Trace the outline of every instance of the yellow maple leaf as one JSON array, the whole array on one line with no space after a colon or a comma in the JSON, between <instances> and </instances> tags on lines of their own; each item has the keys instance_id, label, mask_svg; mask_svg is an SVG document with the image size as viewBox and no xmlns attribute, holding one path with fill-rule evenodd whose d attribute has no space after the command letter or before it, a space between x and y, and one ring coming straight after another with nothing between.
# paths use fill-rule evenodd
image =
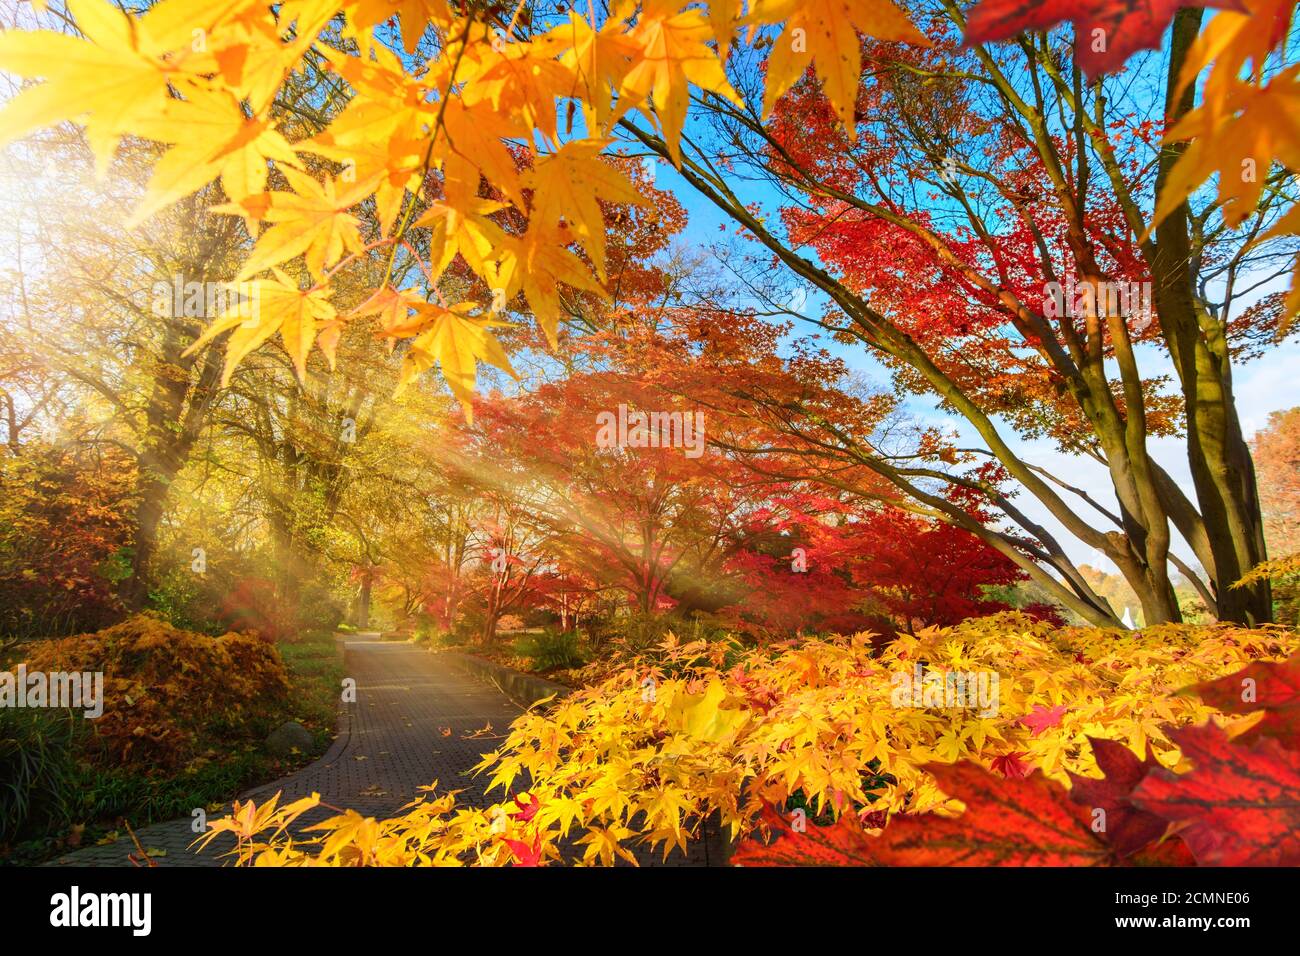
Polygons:
<instances>
[{"instance_id":1,"label":"yellow maple leaf","mask_svg":"<svg viewBox=\"0 0 1300 956\"><path fill-rule=\"evenodd\" d=\"M489 103L495 113L515 117L553 143L558 140L556 98L572 91L573 75L570 69L548 52L547 45L486 39L474 45L474 64L457 74L465 83L462 99L468 109Z\"/></svg>"},{"instance_id":2,"label":"yellow maple leaf","mask_svg":"<svg viewBox=\"0 0 1300 956\"><path fill-rule=\"evenodd\" d=\"M546 335L551 348L557 347L557 331L559 322L566 314L560 299L560 284L608 299L608 294L581 259L567 247L569 240L568 229L532 223L522 237L507 237L500 251L502 256L498 280L507 300L522 289L533 314Z\"/></svg>"},{"instance_id":3,"label":"yellow maple leaf","mask_svg":"<svg viewBox=\"0 0 1300 956\"><path fill-rule=\"evenodd\" d=\"M1292 169L1300 166L1300 67L1291 67L1263 88L1234 80L1225 85L1224 97L1191 111L1166 133L1168 141L1192 140L1164 185L1153 218L1153 227L1180 206L1205 180L1218 173L1219 195L1226 224L1235 228L1256 210L1272 164L1277 161Z\"/></svg>"},{"instance_id":4,"label":"yellow maple leaf","mask_svg":"<svg viewBox=\"0 0 1300 956\"><path fill-rule=\"evenodd\" d=\"M296 154L270 120L248 119L233 96L228 91L186 87L187 99L170 99L156 116L137 123L134 132L160 142L176 144L155 164L145 195L126 224L130 227L219 177L226 195L235 201L265 189L270 159L289 166L298 166Z\"/></svg>"},{"instance_id":5,"label":"yellow maple leaf","mask_svg":"<svg viewBox=\"0 0 1300 956\"><path fill-rule=\"evenodd\" d=\"M541 158L524 181L534 189L530 222L537 221L545 228L565 222L586 249L601 279L605 274L605 225L599 200L623 204L646 205L645 201L625 174L599 155L606 144L597 140L576 140L567 143L555 153Z\"/></svg>"},{"instance_id":6,"label":"yellow maple leaf","mask_svg":"<svg viewBox=\"0 0 1300 956\"><path fill-rule=\"evenodd\" d=\"M598 31L583 17L570 10L568 23L557 26L536 41L539 45L548 44L560 49L560 61L571 71L573 78L572 94L579 99L589 135L604 131L620 113L612 109L614 92L620 87L639 48L634 40L625 33L624 14L614 13Z\"/></svg>"},{"instance_id":7,"label":"yellow maple leaf","mask_svg":"<svg viewBox=\"0 0 1300 956\"><path fill-rule=\"evenodd\" d=\"M730 100L738 106L744 106L727 78L717 54L706 42L713 37L713 28L704 12L695 7L672 15L666 8L646 12L628 36L637 46L633 65L620 85L619 96L631 99L629 104L620 104L620 108L637 107L649 98L662 129L667 147L674 163L680 167L680 138L689 104L689 83Z\"/></svg>"},{"instance_id":8,"label":"yellow maple leaf","mask_svg":"<svg viewBox=\"0 0 1300 956\"><path fill-rule=\"evenodd\" d=\"M749 712L743 709L727 709L719 707L728 694L722 681L715 678L710 681L703 694L678 693L667 707L666 722L669 727L694 739L716 743L731 736L748 720Z\"/></svg>"},{"instance_id":9,"label":"yellow maple leaf","mask_svg":"<svg viewBox=\"0 0 1300 956\"><path fill-rule=\"evenodd\" d=\"M277 268L272 268L273 279L264 279L240 285L241 301L233 304L212 322L185 354L193 353L226 331L234 330L226 346L227 351L222 383L227 385L234 370L243 359L279 331L300 379L304 379L307 356L323 323L334 320L336 313L324 289L300 290L292 280Z\"/></svg>"},{"instance_id":10,"label":"yellow maple leaf","mask_svg":"<svg viewBox=\"0 0 1300 956\"><path fill-rule=\"evenodd\" d=\"M246 16L215 29L207 41L218 64L223 81L239 98L247 100L255 112L259 114L268 108L280 86L312 41L314 34L310 29L294 43L282 41L280 24L264 8L260 17Z\"/></svg>"},{"instance_id":11,"label":"yellow maple leaf","mask_svg":"<svg viewBox=\"0 0 1300 956\"><path fill-rule=\"evenodd\" d=\"M457 97L448 102L443 117L443 124L435 149L435 157L443 164L451 157L456 157L471 165L521 210L525 206L516 161L503 141L527 135L524 126L505 114L483 109L472 109Z\"/></svg>"},{"instance_id":12,"label":"yellow maple leaf","mask_svg":"<svg viewBox=\"0 0 1300 956\"><path fill-rule=\"evenodd\" d=\"M806 71L810 63L814 65L824 91L850 135L854 134L854 115L861 73L861 52L858 33L879 39L924 44L928 43L903 12L890 0L754 0L747 21L750 25L785 22L783 31L773 44L768 60L763 113L766 118L779 99Z\"/></svg>"},{"instance_id":13,"label":"yellow maple leaf","mask_svg":"<svg viewBox=\"0 0 1300 956\"><path fill-rule=\"evenodd\" d=\"M467 195L465 191L453 190L445 202L434 202L414 226L430 228L430 282L435 282L458 252L469 266L494 289L502 285L495 262L506 243L506 236L502 229L490 219L490 215L505 208L503 203Z\"/></svg>"},{"instance_id":14,"label":"yellow maple leaf","mask_svg":"<svg viewBox=\"0 0 1300 956\"><path fill-rule=\"evenodd\" d=\"M130 16L102 0L69 0L68 7L86 39L50 31L0 31L0 68L26 78L42 78L44 82L21 91L0 110L0 147L39 128L69 120L84 121L88 141L94 151L98 173L105 173L122 135L132 131L137 120L157 113L166 101L169 80L178 73L178 65L158 60L148 51L142 50Z\"/></svg>"},{"instance_id":15,"label":"yellow maple leaf","mask_svg":"<svg viewBox=\"0 0 1300 956\"><path fill-rule=\"evenodd\" d=\"M160 0L147 9L137 22L135 31L139 38L139 48L151 54L189 55L202 52L211 34L219 27L234 21L246 21L268 11L246 0L208 0L199 7L191 0Z\"/></svg>"},{"instance_id":16,"label":"yellow maple leaf","mask_svg":"<svg viewBox=\"0 0 1300 956\"><path fill-rule=\"evenodd\" d=\"M1292 0L1245 0L1245 10L1218 9L1188 51L1175 92L1177 96L1208 67L1215 66L1203 88L1202 103L1212 109L1227 95L1231 84L1242 77L1247 63L1251 64L1250 77L1259 82L1271 50L1287 32L1291 11L1294 7Z\"/></svg>"},{"instance_id":17,"label":"yellow maple leaf","mask_svg":"<svg viewBox=\"0 0 1300 956\"><path fill-rule=\"evenodd\" d=\"M410 291L394 289L390 286L384 286L355 308L350 315L351 319L374 316L379 318L381 328L386 337L394 338L409 334L407 330L407 316L424 301Z\"/></svg>"},{"instance_id":18,"label":"yellow maple leaf","mask_svg":"<svg viewBox=\"0 0 1300 956\"><path fill-rule=\"evenodd\" d=\"M354 0L345 6L349 21L355 30L367 30L376 25L387 21L395 15L400 19L403 44L408 54L414 54L425 29L431 21L441 26L449 25L453 18L446 0Z\"/></svg>"},{"instance_id":19,"label":"yellow maple leaf","mask_svg":"<svg viewBox=\"0 0 1300 956\"><path fill-rule=\"evenodd\" d=\"M636 867L639 863L633 854L621 845L621 841L634 835L632 831L620 824L608 827L592 826L584 836L576 842L586 847L583 858L585 862L599 861L603 866L612 866L616 856L625 860Z\"/></svg>"},{"instance_id":20,"label":"yellow maple leaf","mask_svg":"<svg viewBox=\"0 0 1300 956\"><path fill-rule=\"evenodd\" d=\"M740 24L744 6L744 0L710 0L707 7L710 24L714 38L718 44L720 59L725 63L735 33Z\"/></svg>"},{"instance_id":21,"label":"yellow maple leaf","mask_svg":"<svg viewBox=\"0 0 1300 956\"><path fill-rule=\"evenodd\" d=\"M323 184L303 172L286 165L280 169L293 188L294 192L276 191L255 195L236 202L213 207L212 211L270 222L272 226L261 234L236 279L242 280L303 254L310 274L319 279L326 268L337 262L345 249L356 253L361 247L358 219L347 211L373 190L374 183L357 183L340 194L336 179L327 178Z\"/></svg>"},{"instance_id":22,"label":"yellow maple leaf","mask_svg":"<svg viewBox=\"0 0 1300 956\"><path fill-rule=\"evenodd\" d=\"M488 319L467 317L455 308L449 309L429 304L417 309L429 326L410 343L399 374L398 393L436 363L453 394L461 401L467 420L472 421L472 401L479 361L491 364L517 378L500 343L490 332L491 327L500 327L508 324Z\"/></svg>"}]
</instances>

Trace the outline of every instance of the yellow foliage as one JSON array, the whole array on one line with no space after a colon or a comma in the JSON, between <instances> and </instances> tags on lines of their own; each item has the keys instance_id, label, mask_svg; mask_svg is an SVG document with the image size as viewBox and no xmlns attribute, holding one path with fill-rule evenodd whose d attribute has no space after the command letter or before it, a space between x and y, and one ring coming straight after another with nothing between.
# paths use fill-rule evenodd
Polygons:
<instances>
[{"instance_id":1,"label":"yellow foliage","mask_svg":"<svg viewBox=\"0 0 1300 956\"><path fill-rule=\"evenodd\" d=\"M1254 567L1238 581L1233 584L1234 588L1246 587L1259 582L1294 574L1300 573L1300 553L1286 556L1262 562Z\"/></svg>"},{"instance_id":2,"label":"yellow foliage","mask_svg":"<svg viewBox=\"0 0 1300 956\"><path fill-rule=\"evenodd\" d=\"M342 322L366 316L363 311L336 318L331 300L337 274L350 272L363 283L367 301L384 301L397 310L385 330L403 326L407 309L421 309L391 285L399 248L416 257L430 287L457 253L492 292L491 308L473 300L445 304L432 327L417 334L402 371L403 384L436 364L468 410L479 362L509 370L491 317L520 292L554 346L563 286L604 295L606 204L645 204L632 182L604 157L614 123L635 108L658 122L667 156L682 164L681 140L692 95L712 94L744 107L726 74L724 60L740 25L788 24L770 63L768 107L812 64L837 112L851 130L860 63L858 33L922 43L924 39L891 0L819 0L811 13L789 0L758 0L743 21L740 0L623 2L600 14L576 10L532 38L471 4L456 12L443 0L289 0L274 7L261 0L164 0L137 17L101 0L68 0L80 36L43 30L0 32L0 69L34 81L0 110L0 146L40 128L71 120L83 124L102 174L125 136L154 141L162 151L131 226L218 180L228 201L211 211L240 216L255 241L235 279L263 277L258 287L270 297L263 317L221 315L195 347L231 331L225 375L278 331L301 378L314 344L332 361ZM340 80L343 107L304 137L300 123L276 106L276 92L295 71L322 65ZM398 15L409 64L377 40L374 30ZM381 234L362 240L359 212L373 200ZM413 230L428 230L428 260L414 250ZM308 154L339 168L307 172ZM324 28L339 21L348 52ZM428 186L440 175L444 197L436 203ZM526 231L507 232L500 223L527 220ZM505 202L480 198L481 180Z\"/></svg>"},{"instance_id":3,"label":"yellow foliage","mask_svg":"<svg viewBox=\"0 0 1300 956\"><path fill-rule=\"evenodd\" d=\"M237 856L241 862L305 865L499 865L522 862L536 846L539 862L569 860L607 865L624 858L631 843L683 848L715 811L733 837L749 832L764 802L781 806L797 796L818 812L954 810L920 764L970 759L989 767L1010 755L1068 786L1067 772L1097 774L1087 736L1118 740L1140 753L1149 744L1160 762L1173 768L1181 757L1166 735L1166 727L1215 720L1235 730L1244 728L1180 689L1239 669L1250 661L1283 659L1300 647L1300 634L1279 628L1165 625L1139 631L1057 628L1015 613L904 636L877 652L868 636L792 642L752 650L717 643L666 641L656 654L630 660L610 676L543 711L533 710L516 720L506 741L476 768L507 795L526 781L527 792L481 811L455 808L453 794L417 801L404 816L363 826L354 813L316 827L327 834L323 846L244 834Z\"/></svg>"}]
</instances>

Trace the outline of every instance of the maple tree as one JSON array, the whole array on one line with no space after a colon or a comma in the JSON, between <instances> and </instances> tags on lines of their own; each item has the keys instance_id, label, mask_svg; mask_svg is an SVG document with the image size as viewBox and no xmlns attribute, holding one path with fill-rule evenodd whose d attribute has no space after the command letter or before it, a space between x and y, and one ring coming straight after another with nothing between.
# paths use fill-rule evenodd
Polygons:
<instances>
[{"instance_id":1,"label":"maple tree","mask_svg":"<svg viewBox=\"0 0 1300 956\"><path fill-rule=\"evenodd\" d=\"M1224 221L1186 228L1191 209L1180 210L1184 228L1168 217L1149 238L1150 196L1159 193L1176 158L1158 140L1163 120L1142 103L1123 100L1105 77L1087 84L1053 59L1069 52L1067 37L1025 37L1006 47L962 49L953 28L961 22L949 4L931 33L935 44L923 51L872 46L874 68L862 79L856 140L840 134L813 87L797 88L766 127L718 105L720 132L767 160L746 165L801 200L785 211L784 232L767 226L762 242L793 269L805 243L833 272L805 269L800 274L834 300L821 322L842 340L862 342L882 355L903 388L936 393L974 426L984 446L974 451L999 463L1069 531L1113 560L1138 595L1147 621L1179 619L1170 576L1174 567L1198 586L1207 605L1226 618L1268 613L1266 594L1256 594L1254 610L1234 607L1244 596L1216 566L1242 572L1264 554L1251 463L1227 391L1218 392L1228 417L1200 423L1200 393L1212 368L1226 384L1231 363L1249 355L1251 336L1270 336L1279 321L1277 296L1264 307L1245 309L1232 298L1253 251ZM1088 455L1110 470L1119 507L1099 509L1067 479L1025 461L1002 440L1003 421L1022 435L1051 438L1064 450ZM1014 503L991 500L988 506L1036 542L1039 563L1054 568L1075 594L1068 606L1095 621L1089 608L1108 607L1059 552L1061 546ZM1184 498L1146 448L1150 438L1186 429L1197 498ZM1141 373L1142 351L1163 343L1172 347L1181 400ZM1198 278L1170 266L1187 260L1159 248L1161 236L1176 238L1185 227L1207 272ZM1125 297L1098 311L1095 296L1077 297L1076 289L1140 288L1149 288L1149 310ZM1214 276L1227 278L1227 298L1220 302L1175 291ZM1206 583L1169 550L1175 527L1210 574ZM1262 233L1285 211L1285 186L1253 213ZM901 469L879 465L898 482L943 472ZM1175 22L1176 38L1196 29L1195 11L1184 11ZM841 442L846 453L871 454L861 443ZM1210 202L1194 214L1216 218L1219 206ZM1200 315L1216 315L1205 339ZM1159 80L1154 66L1129 66ZM1178 39L1170 88L1177 85ZM811 116L820 135L806 135Z\"/></svg>"},{"instance_id":2,"label":"maple tree","mask_svg":"<svg viewBox=\"0 0 1300 956\"><path fill-rule=\"evenodd\" d=\"M815 390L840 407L836 422L871 427L891 414L892 404L878 396L867 402L838 394L844 368L810 343L802 343L798 360L778 359L775 344L784 331L755 318L693 308L666 294L657 303L630 301L613 313L609 327L565 340L569 368L559 382L544 382L518 395L491 395L476 402L472 421L441 452L496 510L512 507L515 525L531 520L544 548L497 547L502 585L515 569L523 589L589 594L595 584L608 596L622 592L634 612L712 613L744 631L855 630L888 617L904 630L1006 608L985 598L982 589L1020 581L1022 572L969 533L907 514L863 483L829 496L787 439L743 397L745 388L760 385L769 394ZM592 425L609 409L652 409L694 420L689 440L621 450L601 446Z\"/></svg>"},{"instance_id":3,"label":"maple tree","mask_svg":"<svg viewBox=\"0 0 1300 956\"><path fill-rule=\"evenodd\" d=\"M574 12L555 23L439 4L407 9L400 26L413 69L376 38L377 11L363 4L286 3L275 13L252 3L226 4L202 15L159 3L125 30L125 14L88 0L70 5L86 38L10 31L0 40L0 65L46 81L19 94L5 111L5 136L70 117L82 118L101 166L127 133L167 146L136 218L143 217L218 179L228 201L214 211L240 218L256 240L237 277L253 279L266 302L262 322L217 318L195 346L230 330L224 377L243 357L278 332L300 376L317 341L332 360L342 323L378 314L388 336L406 340L402 382L437 363L454 392L467 401L478 365L510 367L492 332L519 295L554 342L565 288L600 296L606 276L602 203L639 204L633 181L602 155L616 136L654 150L788 269L827 294L843 318L830 317L829 328L894 362L902 383L936 392L980 432L990 455L1073 534L1115 561L1141 599L1148 621L1177 620L1169 571L1173 528L1189 542L1208 577L1203 598L1225 620L1267 620L1267 586L1226 587L1264 557L1251 462L1231 401L1229 370L1237 337L1279 321L1199 299L1191 243L1230 278L1245 267L1220 227L1191 229L1190 208L1177 205L1209 168L1210 142L1221 130L1196 124L1225 114L1223 63L1207 84L1207 103L1195 105L1187 78L1227 44L1223 62L1242 62L1267 48L1249 46L1240 14L1220 13L1198 45L1201 10L1174 15L1165 114L1135 124L1107 115L1107 85L1082 85L1049 56L1049 45L1020 39L1017 65L989 46L955 46L964 21L954 4L925 12L924 33L888 2L830 4L808 10L760 2L740 12L652 3L639 12L617 8L594 22ZM736 159L807 196L820 216L842 207L857 217L813 240L793 213L782 233L761 222L728 186L712 146L693 138L682 147L691 87L705 92L695 105L743 149ZM1048 416L1069 448L1085 452L1107 465L1120 503L1115 531L1099 531L1066 500L1073 492L1011 451L992 415L1009 411L1032 434ZM973 483L1024 536L1007 540L953 503L935 509L1014 561L1065 604L1097 624L1115 619L1065 556L1065 550L1005 498ZM1110 68L1170 19L1126 3L1050 7L1027 19L977 6L971 42L1068 18L1112 33L1107 60L1078 65ZM909 251L918 268L940 269L948 323L923 336L888 293L916 284L850 263L833 246L889 236L891 255ZM1159 330L1130 328L1126 310L1054 317L1033 304L1057 277L1094 288L1109 281L1151 281ZM343 109L301 140L275 108L275 91L304 61L338 77L351 89ZM1004 95L993 112L968 111L963 125L993 149L989 164L949 167L944 138L963 124L935 121L942 85L950 103L974 91L962 77L968 64ZM964 226L944 227L891 194L890 180L921 177L960 208L966 189L979 185L1006 223L1005 229L966 207ZM1186 499L1147 451L1148 438L1187 424L1196 500ZM1132 345L1163 341L1173 359L1182 401L1142 379ZM1285 212L1285 189L1266 193L1253 212L1248 201L1215 211L1226 227L1257 221L1257 235ZM348 273L377 265L382 275L367 304L340 311L332 293ZM441 300L436 283L458 256L492 296ZM745 106L751 90L723 64L764 46L762 111ZM798 105L800 125L825 113L825 135L789 142L781 119ZM956 359L953 353L982 339L991 360L1011 369L998 377ZM91 98L78 95L85 69L112 68L116 80ZM415 264L429 293L421 297L392 283L394 266ZM1181 147L1157 150L1160 126L1173 136L1203 134L1185 155ZM1243 198L1259 199L1262 179L1278 182L1269 152ZM374 197L379 228L362 236L356 207ZM1251 11L1284 29L1290 8L1257 3ZM915 477L870 461L906 493L917 496ZM857 166L869 154L879 165L872 198ZM195 147L176 131L202 125L214 137ZM1058 129L1048 122L1048 97L1073 116ZM815 266L797 250L809 242L836 272ZM1249 88L1285 96L1285 74ZM998 242L991 269L973 258ZM1155 170L1155 218L1144 212ZM337 169L309 169L308 157L322 157ZM1134 158L1138 149L1156 150L1153 166ZM300 260L306 287L284 270ZM1103 363L1119 363L1119 381L1109 382ZM1024 248L1015 270L1008 257L1015 242ZM843 151L828 167L817 151ZM737 43L738 27L759 28Z\"/></svg>"},{"instance_id":4,"label":"maple tree","mask_svg":"<svg viewBox=\"0 0 1300 956\"><path fill-rule=\"evenodd\" d=\"M726 620L759 624L770 634L806 630L841 633L873 627L912 633L919 627L956 624L965 619L1007 610L1009 606L987 596L986 590L1018 582L1025 576L1010 562L964 530L925 520L892 507L855 507L806 490L782 493L777 487L775 496L751 517L743 547L727 563L746 582L746 598L723 613ZM799 573L790 573L795 563L803 567Z\"/></svg>"},{"instance_id":5,"label":"maple tree","mask_svg":"<svg viewBox=\"0 0 1300 956\"><path fill-rule=\"evenodd\" d=\"M201 319L186 315L182 301L161 316L152 293L153 276L175 273L199 281L233 264L237 241L234 229L207 228L200 217L203 201L196 196L127 239L118 226L136 197L129 185L143 178L140 166L147 159L131 152L119 162L120 186L98 192L90 187L89 153L74 147L62 154L63 176L46 183L32 158L18 167L40 185L17 211L21 222L39 222L35 230L18 225L12 245L19 262L38 262L5 278L10 301L4 335L21 341L24 364L29 370L28 430L37 441L49 420L79 423L79 442L130 456L135 485L130 547L132 574L124 580L122 597L129 606L141 607L153 582L150 570L159 549L164 519L174 484L209 421L221 366L220 355L181 355L201 329ZM63 321L69 314L79 316L75 331ZM10 450L20 454L20 442L14 441Z\"/></svg>"},{"instance_id":6,"label":"maple tree","mask_svg":"<svg viewBox=\"0 0 1300 956\"><path fill-rule=\"evenodd\" d=\"M200 762L209 746L205 739L222 720L233 726L250 715L274 712L274 705L282 701L288 685L286 668L275 647L248 634L228 633L216 638L176 629L152 613L143 613L91 634L81 634L37 645L24 659L29 671L104 673L104 714L94 725L90 760L108 766L124 764L149 773Z\"/></svg>"},{"instance_id":7,"label":"maple tree","mask_svg":"<svg viewBox=\"0 0 1300 956\"><path fill-rule=\"evenodd\" d=\"M629 379L575 375L555 386L543 386L521 401L486 404L475 418L483 417L488 449L494 454L505 452L513 467L523 469L537 490L528 503L547 525L565 565L619 587L643 614L686 598L681 586L689 582L706 583L716 577L732 543L732 530L743 509L755 498L753 483L714 458L688 457L681 448L643 448L634 453L603 453L594 446L592 423L598 410L620 407L656 407L656 399Z\"/></svg>"},{"instance_id":8,"label":"maple tree","mask_svg":"<svg viewBox=\"0 0 1300 956\"><path fill-rule=\"evenodd\" d=\"M1277 622L1293 624L1300 622L1300 570L1297 566L1296 538L1300 533L1300 408L1271 414L1267 426L1256 433L1252 441L1252 449L1257 465L1266 536L1276 560L1257 565L1243 580L1265 578L1271 582Z\"/></svg>"},{"instance_id":9,"label":"maple tree","mask_svg":"<svg viewBox=\"0 0 1300 956\"><path fill-rule=\"evenodd\" d=\"M1271 414L1267 426L1256 433L1251 443L1257 466L1266 534L1278 555L1292 551L1292 544L1300 534L1300 408Z\"/></svg>"}]
</instances>

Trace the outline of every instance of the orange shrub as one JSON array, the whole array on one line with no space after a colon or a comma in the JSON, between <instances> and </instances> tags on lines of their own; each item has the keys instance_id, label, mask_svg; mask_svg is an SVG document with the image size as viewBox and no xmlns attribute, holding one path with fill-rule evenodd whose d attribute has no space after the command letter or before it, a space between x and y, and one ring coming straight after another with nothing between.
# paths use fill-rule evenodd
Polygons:
<instances>
[{"instance_id":1,"label":"orange shrub","mask_svg":"<svg viewBox=\"0 0 1300 956\"><path fill-rule=\"evenodd\" d=\"M116 765L129 764L152 770L170 770L185 764L209 748L211 739L246 733L247 722L270 714L288 691L287 673L277 649L256 637L232 632L216 638L175 628L159 617L145 612L102 631L38 643L25 661L28 671L104 672L104 714L91 722L99 747L93 757Z\"/></svg>"}]
</instances>

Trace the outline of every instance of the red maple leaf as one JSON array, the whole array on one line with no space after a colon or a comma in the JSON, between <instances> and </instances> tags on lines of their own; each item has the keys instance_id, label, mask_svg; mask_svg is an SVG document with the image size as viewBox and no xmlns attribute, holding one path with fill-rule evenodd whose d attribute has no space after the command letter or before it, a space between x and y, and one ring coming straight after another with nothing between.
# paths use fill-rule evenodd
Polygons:
<instances>
[{"instance_id":1,"label":"red maple leaf","mask_svg":"<svg viewBox=\"0 0 1300 956\"><path fill-rule=\"evenodd\" d=\"M1243 0L983 0L968 11L965 42L970 45L1008 39L1022 32L1049 29L1066 20L1074 21L1076 36L1075 58L1081 69L1091 76L1118 70L1133 53L1143 49L1159 49L1163 33L1180 7L1197 6L1246 11Z\"/></svg>"},{"instance_id":2,"label":"red maple leaf","mask_svg":"<svg viewBox=\"0 0 1300 956\"><path fill-rule=\"evenodd\" d=\"M796 832L791 823L771 807L765 805L761 818L773 837L767 842L753 837L743 842L732 855L731 863L744 866L861 866L874 865L871 849L875 841L866 834L862 823L851 814L844 814L831 826L808 826L806 832Z\"/></svg>"},{"instance_id":3,"label":"red maple leaf","mask_svg":"<svg viewBox=\"0 0 1300 956\"><path fill-rule=\"evenodd\" d=\"M1300 753L1282 748L1276 740L1264 738L1248 746L1232 742L1224 731L1212 724L1171 730L1168 735L1194 767L1190 773L1177 774L1162 769L1152 770L1131 795L1134 805L1165 818L1188 824L1179 833L1201 866L1300 866Z\"/></svg>"},{"instance_id":4,"label":"red maple leaf","mask_svg":"<svg viewBox=\"0 0 1300 956\"><path fill-rule=\"evenodd\" d=\"M1160 816L1135 807L1130 798L1133 791L1151 771L1160 766L1148 749L1144 759L1140 759L1127 747L1113 741L1089 737L1097 763L1105 776L1100 780L1068 773L1071 780L1071 799L1095 813L1098 809L1104 811L1102 836L1121 858L1130 856L1158 840L1168 830L1168 821Z\"/></svg>"},{"instance_id":5,"label":"red maple leaf","mask_svg":"<svg viewBox=\"0 0 1300 956\"><path fill-rule=\"evenodd\" d=\"M1068 791L1036 773L1023 780L1005 780L972 763L926 765L945 791L966 803L966 813L952 818L930 814L893 816L879 837L867 836L860 823L847 814L830 827L810 826L805 834L796 832L777 816L776 839L769 844L751 840L738 849L732 861L746 865L789 866L806 865L839 866L886 865L909 866L973 866L1102 865L1115 860L1110 848L1091 831L1089 812L1070 801Z\"/></svg>"},{"instance_id":6,"label":"red maple leaf","mask_svg":"<svg viewBox=\"0 0 1300 956\"><path fill-rule=\"evenodd\" d=\"M1261 722L1237 740L1248 741L1261 736L1276 737L1284 747L1300 747L1300 653L1281 663L1263 662L1252 663L1240 671L1187 689L1184 693L1196 694L1207 704L1227 713L1242 715L1263 709L1265 715Z\"/></svg>"},{"instance_id":7,"label":"red maple leaf","mask_svg":"<svg viewBox=\"0 0 1300 956\"><path fill-rule=\"evenodd\" d=\"M861 822L846 814L830 827L811 826L802 833L769 807L764 810L763 821L776 836L768 842L750 838L733 855L734 863L752 866L867 866L1055 866L1138 865L1189 866L1195 862L1184 843L1175 838L1140 848L1114 842L1122 834L1111 826L1108 833L1093 832L1093 812L1073 799L1073 793L1035 771L1023 779L1003 779L968 761L954 765L930 764L925 769L935 777L944 791L965 803L966 811L957 818L927 814L893 816L879 837L867 835ZM1111 781L1092 781L1119 791L1132 776L1132 767L1124 763ZM1167 825L1164 820L1153 838L1163 833ZM1115 762L1107 754L1106 765Z\"/></svg>"},{"instance_id":8,"label":"red maple leaf","mask_svg":"<svg viewBox=\"0 0 1300 956\"><path fill-rule=\"evenodd\" d=\"M886 811L880 810L868 811L864 810L859 813L859 818L863 827L867 829L879 829L884 827L887 822L888 816Z\"/></svg>"},{"instance_id":9,"label":"red maple leaf","mask_svg":"<svg viewBox=\"0 0 1300 956\"><path fill-rule=\"evenodd\" d=\"M532 846L522 841L507 838L503 841L508 845L515 859L517 865L527 867L534 867L539 866L542 854L541 839L540 834L535 837Z\"/></svg>"},{"instance_id":10,"label":"red maple leaf","mask_svg":"<svg viewBox=\"0 0 1300 956\"><path fill-rule=\"evenodd\" d=\"M1071 801L1068 790L1036 772L1022 779L1001 779L973 763L965 762L951 765L929 764L924 768L935 777L943 791L966 804L966 811L958 817L944 817L932 814L897 816L871 845L873 856L880 864L906 866L1034 866L1101 865L1115 862L1111 849L1091 828L1091 813Z\"/></svg>"},{"instance_id":11,"label":"red maple leaf","mask_svg":"<svg viewBox=\"0 0 1300 956\"><path fill-rule=\"evenodd\" d=\"M531 821L540 807L540 801L536 795L532 793L528 794L529 802L522 800L521 795L517 795L513 798L516 805L519 809L519 812L513 812L509 814L510 817L525 822Z\"/></svg>"},{"instance_id":12,"label":"red maple leaf","mask_svg":"<svg viewBox=\"0 0 1300 956\"><path fill-rule=\"evenodd\" d=\"M1012 752L994 758L991 763L991 769L1007 778L1022 779L1028 776L1033 770L1032 766L1019 759L1025 756L1025 752Z\"/></svg>"},{"instance_id":13,"label":"red maple leaf","mask_svg":"<svg viewBox=\"0 0 1300 956\"><path fill-rule=\"evenodd\" d=\"M1021 717L1019 722L1030 728L1034 736L1049 728L1057 726L1068 709L1067 705L1061 705L1052 708L1048 708L1041 705L1036 705L1029 714Z\"/></svg>"}]
</instances>

